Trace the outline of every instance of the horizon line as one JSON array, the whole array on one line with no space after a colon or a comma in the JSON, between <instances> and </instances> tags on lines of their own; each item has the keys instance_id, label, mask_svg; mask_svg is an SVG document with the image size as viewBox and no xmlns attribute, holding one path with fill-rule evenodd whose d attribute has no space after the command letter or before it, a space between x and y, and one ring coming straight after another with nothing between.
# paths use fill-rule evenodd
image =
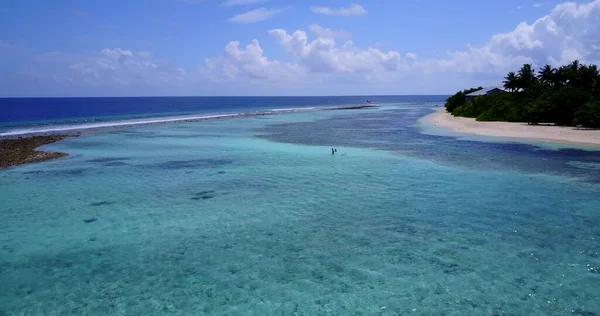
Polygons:
<instances>
[{"instance_id":1,"label":"horizon line","mask_svg":"<svg viewBox=\"0 0 600 316\"><path fill-rule=\"evenodd\" d=\"M0 96L0 99L17 99L50 98L204 98L276 98L286 98L309 97L379 97L402 96L449 96L452 94L372 94L374 95L365 94L363 95L269 95L265 96L255 95L235 95L231 96L223 95L207 95L187 96L183 95L175 96L164 96L158 95L154 96L150 95L146 96Z\"/></svg>"}]
</instances>

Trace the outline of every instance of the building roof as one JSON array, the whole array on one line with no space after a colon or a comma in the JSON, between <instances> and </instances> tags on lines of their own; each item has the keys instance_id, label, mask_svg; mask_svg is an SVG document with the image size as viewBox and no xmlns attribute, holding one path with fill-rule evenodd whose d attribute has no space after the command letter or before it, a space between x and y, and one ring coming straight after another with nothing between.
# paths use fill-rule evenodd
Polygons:
<instances>
[{"instance_id":1,"label":"building roof","mask_svg":"<svg viewBox=\"0 0 600 316\"><path fill-rule=\"evenodd\" d=\"M465 96L476 96L485 95L491 91L495 90L496 89L504 91L506 91L503 85L498 85L494 86L486 87L477 91L468 94Z\"/></svg>"}]
</instances>

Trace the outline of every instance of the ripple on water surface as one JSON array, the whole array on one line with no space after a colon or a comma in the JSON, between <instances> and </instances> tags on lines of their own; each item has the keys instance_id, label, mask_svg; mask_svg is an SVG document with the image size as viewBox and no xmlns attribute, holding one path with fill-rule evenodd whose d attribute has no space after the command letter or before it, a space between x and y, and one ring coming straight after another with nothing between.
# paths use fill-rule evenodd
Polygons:
<instances>
[{"instance_id":1,"label":"ripple on water surface","mask_svg":"<svg viewBox=\"0 0 600 316\"><path fill-rule=\"evenodd\" d=\"M457 160L462 156L444 146L461 146L461 142L444 139L437 155L425 160L421 149L409 158L384 151L346 147L331 143L321 146L269 142L253 137L255 131L232 121L192 125L182 131L200 134L224 132L220 137L142 138L137 144L128 133L105 134L55 145L73 154L73 158L14 169L0 176L2 210L0 225L0 314L110 315L114 314L173 315L391 315L406 314L439 315L593 315L599 311L600 241L597 186L554 175L526 171L527 162L514 169L495 164L488 168L454 168L447 157ZM475 143L468 148L480 154L476 161L495 160L494 152L518 162L522 154L499 147L480 151ZM405 142L413 144L432 140L407 131ZM348 155L330 155L331 145ZM87 141L108 144L103 147L81 145ZM104 169L106 163L124 162L120 167ZM352 134L356 141L368 141L361 133ZM272 137L262 129L259 137ZM171 130L162 126L154 132ZM236 132L226 129L235 124ZM445 166L433 163L442 159Z\"/></svg>"}]
</instances>

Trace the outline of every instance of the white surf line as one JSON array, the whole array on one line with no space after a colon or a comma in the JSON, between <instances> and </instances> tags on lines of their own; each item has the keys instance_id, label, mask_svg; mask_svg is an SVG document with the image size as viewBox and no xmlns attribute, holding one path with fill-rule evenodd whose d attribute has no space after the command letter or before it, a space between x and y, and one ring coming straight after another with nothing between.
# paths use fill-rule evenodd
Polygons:
<instances>
[{"instance_id":1,"label":"white surf line","mask_svg":"<svg viewBox=\"0 0 600 316\"><path fill-rule=\"evenodd\" d=\"M99 129L115 127L133 126L140 125L164 123L177 122L194 121L214 119L240 116L240 114L224 114L220 115L214 115L176 118L166 119L155 119L140 121L115 121L108 123L90 123L66 126L58 126L34 129L25 129L9 131L0 133L0 137L5 136L12 136L39 133L60 132L73 131L91 129Z\"/></svg>"},{"instance_id":2,"label":"white surf line","mask_svg":"<svg viewBox=\"0 0 600 316\"><path fill-rule=\"evenodd\" d=\"M169 118L161 118L133 121L115 121L103 123L88 123L72 125L58 126L57 125L39 128L28 128L8 131L0 133L0 137L10 137L44 133L55 133L81 131L93 129L106 129L114 127L133 127L143 125L147 125L165 123L192 122L226 118L263 116L302 112L351 109L357 106L347 105L349 106L329 107L290 108L273 109L262 112L248 113L220 114L215 115L193 116Z\"/></svg>"}]
</instances>

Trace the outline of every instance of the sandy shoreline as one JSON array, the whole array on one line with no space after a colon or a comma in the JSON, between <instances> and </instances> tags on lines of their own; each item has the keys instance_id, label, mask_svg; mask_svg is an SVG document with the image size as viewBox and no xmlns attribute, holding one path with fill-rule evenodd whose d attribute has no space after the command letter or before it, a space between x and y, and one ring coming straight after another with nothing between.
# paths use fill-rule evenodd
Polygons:
<instances>
[{"instance_id":1,"label":"sandy shoreline","mask_svg":"<svg viewBox=\"0 0 600 316\"><path fill-rule=\"evenodd\" d=\"M426 123L436 127L448 129L457 133L467 134L490 137L494 137L518 140L542 142L548 142L561 144L580 145L594 147L600 147L600 130L584 129L579 129L572 127L537 125L529 125L525 123L493 122L479 122L472 118L457 117L453 116L442 107L436 109L437 112L429 115L424 118Z\"/></svg>"}]
</instances>

